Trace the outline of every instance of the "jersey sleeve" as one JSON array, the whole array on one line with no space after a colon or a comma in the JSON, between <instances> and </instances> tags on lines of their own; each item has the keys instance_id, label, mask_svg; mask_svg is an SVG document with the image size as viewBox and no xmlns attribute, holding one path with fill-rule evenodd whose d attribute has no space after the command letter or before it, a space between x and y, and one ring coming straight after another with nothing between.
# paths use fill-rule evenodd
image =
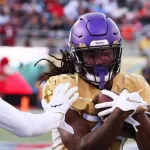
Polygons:
<instances>
[{"instance_id":1,"label":"jersey sleeve","mask_svg":"<svg viewBox=\"0 0 150 150\"><path fill-rule=\"evenodd\" d=\"M150 104L150 87L149 85L143 76L141 76L141 79L143 82L142 82L142 86L141 89L143 89L140 93L143 98L148 104ZM143 88L142 88L143 87Z\"/></svg>"},{"instance_id":2,"label":"jersey sleeve","mask_svg":"<svg viewBox=\"0 0 150 150\"><path fill-rule=\"evenodd\" d=\"M149 85L143 76L138 74L132 73L127 73L121 72L114 81L113 91L118 92L116 93L120 93L124 90L126 90L130 92L139 92L140 95L143 99L145 101L149 104L150 104L150 87Z\"/></svg>"},{"instance_id":3,"label":"jersey sleeve","mask_svg":"<svg viewBox=\"0 0 150 150\"><path fill-rule=\"evenodd\" d=\"M45 99L47 103L50 101L53 94L54 89L55 91L56 86L62 83L67 83L68 81L71 85L70 86L71 89L73 86L77 86L77 84L76 75L68 74L70 75L66 74L61 74L63 75L54 76L50 77L47 81L43 89L42 94L44 99Z\"/></svg>"},{"instance_id":4,"label":"jersey sleeve","mask_svg":"<svg viewBox=\"0 0 150 150\"><path fill-rule=\"evenodd\" d=\"M150 104L150 86L149 85L143 76L140 75L139 79L138 77L138 82L137 82L139 86L139 90L140 92L139 93L142 97L144 100L145 101L149 104Z\"/></svg>"}]
</instances>

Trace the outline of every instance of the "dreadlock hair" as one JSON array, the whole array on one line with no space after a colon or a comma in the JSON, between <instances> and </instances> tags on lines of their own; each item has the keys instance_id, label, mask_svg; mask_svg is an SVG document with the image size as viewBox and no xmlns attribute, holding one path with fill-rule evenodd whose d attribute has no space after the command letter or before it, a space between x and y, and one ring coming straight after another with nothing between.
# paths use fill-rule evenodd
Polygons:
<instances>
[{"instance_id":1,"label":"dreadlock hair","mask_svg":"<svg viewBox=\"0 0 150 150\"><path fill-rule=\"evenodd\" d=\"M44 60L48 62L49 62L50 66L50 72L45 73L44 72L45 76L41 81L40 84L45 80L49 79L49 77L62 74L71 74L75 73L74 59L73 59L70 54L66 49L65 51L61 50L60 51L62 55L62 58L60 59L56 57L53 55L49 54L49 56L55 59L55 60L60 61L60 67L56 65L55 65L54 61L49 60L45 58L40 59L34 66L36 66L39 62Z\"/></svg>"}]
</instances>

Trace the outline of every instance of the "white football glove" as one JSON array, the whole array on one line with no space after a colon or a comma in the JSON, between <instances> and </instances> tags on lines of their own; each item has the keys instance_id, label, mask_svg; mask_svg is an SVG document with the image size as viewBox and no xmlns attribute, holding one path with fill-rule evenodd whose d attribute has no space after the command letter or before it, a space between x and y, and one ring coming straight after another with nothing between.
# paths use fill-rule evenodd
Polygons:
<instances>
[{"instance_id":1,"label":"white football glove","mask_svg":"<svg viewBox=\"0 0 150 150\"><path fill-rule=\"evenodd\" d=\"M70 89L69 90L70 84L71 83L66 83L64 84L59 84L55 89L52 97L49 103L46 102L45 99L42 99L42 105L45 111L49 111L55 113L61 113L62 115L62 117L60 123L59 128L61 128L73 134L74 132L72 127L65 122L65 114L72 105L74 101L75 102L78 99L79 95L80 94L74 92L77 92L78 88L77 86L76 88L76 86Z\"/></svg>"},{"instance_id":2,"label":"white football glove","mask_svg":"<svg viewBox=\"0 0 150 150\"><path fill-rule=\"evenodd\" d=\"M124 111L134 110L134 112L128 116L125 120L127 122L131 124L135 129L137 132L137 129L134 127L139 125L140 125L136 120L132 118L132 114L140 112L149 110L147 108L147 104L138 93L139 92L127 93L123 92L119 95L117 95L113 92L107 90L103 90L101 91L104 95L108 96L114 100L110 102L105 102L100 104L96 104L95 107L97 109L103 108L109 108L98 113L99 118L100 117L105 116L113 112L116 107L120 108L123 112ZM107 107L112 107L110 108Z\"/></svg>"}]
</instances>

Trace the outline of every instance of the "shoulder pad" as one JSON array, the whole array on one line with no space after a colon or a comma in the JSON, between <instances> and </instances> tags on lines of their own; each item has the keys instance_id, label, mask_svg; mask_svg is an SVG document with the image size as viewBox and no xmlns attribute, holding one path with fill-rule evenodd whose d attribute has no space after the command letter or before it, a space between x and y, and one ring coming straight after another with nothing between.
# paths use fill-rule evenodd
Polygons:
<instances>
[{"instance_id":1,"label":"shoulder pad","mask_svg":"<svg viewBox=\"0 0 150 150\"><path fill-rule=\"evenodd\" d=\"M71 84L70 88L77 85L78 84L76 75L70 74L63 74L61 75L53 76L48 79L44 87L42 92L43 96L44 99L48 102L49 102L53 94L53 92L57 85L62 84L60 83L65 83L69 82Z\"/></svg>"}]
</instances>

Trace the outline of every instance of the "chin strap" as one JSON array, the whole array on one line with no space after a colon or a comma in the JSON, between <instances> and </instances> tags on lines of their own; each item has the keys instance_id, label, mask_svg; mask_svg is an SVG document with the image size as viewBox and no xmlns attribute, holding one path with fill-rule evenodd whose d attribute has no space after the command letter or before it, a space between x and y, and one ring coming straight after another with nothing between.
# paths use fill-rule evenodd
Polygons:
<instances>
[{"instance_id":1,"label":"chin strap","mask_svg":"<svg viewBox=\"0 0 150 150\"><path fill-rule=\"evenodd\" d=\"M99 89L104 89L105 83L105 76L108 75L108 68L104 67L94 67L94 71L95 75L100 77L100 80Z\"/></svg>"}]
</instances>

